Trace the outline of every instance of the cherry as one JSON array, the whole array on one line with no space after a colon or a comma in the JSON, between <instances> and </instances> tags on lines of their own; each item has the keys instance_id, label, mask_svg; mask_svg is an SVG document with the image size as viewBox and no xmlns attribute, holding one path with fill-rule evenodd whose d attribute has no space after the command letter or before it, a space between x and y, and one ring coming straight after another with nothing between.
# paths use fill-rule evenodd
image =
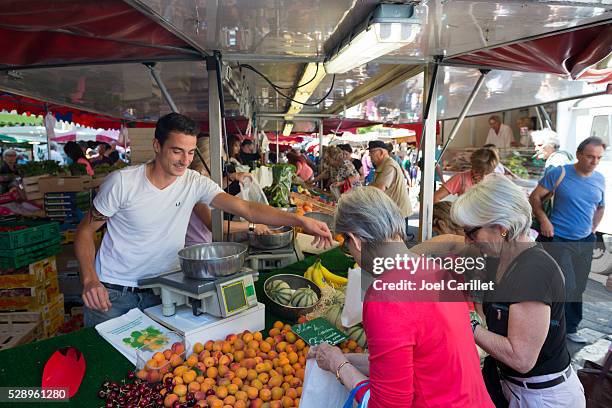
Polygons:
<instances>
[{"instance_id":1,"label":"cherry","mask_svg":"<svg viewBox=\"0 0 612 408\"><path fill-rule=\"evenodd\" d=\"M103 399L105 399L107 395L107 393L105 391L101 390L99 390L97 394L98 398Z\"/></svg>"}]
</instances>

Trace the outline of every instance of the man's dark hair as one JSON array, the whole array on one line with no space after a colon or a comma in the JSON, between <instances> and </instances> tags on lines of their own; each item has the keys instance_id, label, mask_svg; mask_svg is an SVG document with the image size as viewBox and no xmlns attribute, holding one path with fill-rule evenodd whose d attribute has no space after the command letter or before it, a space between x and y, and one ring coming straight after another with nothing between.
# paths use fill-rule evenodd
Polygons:
<instances>
[{"instance_id":1,"label":"man's dark hair","mask_svg":"<svg viewBox=\"0 0 612 408\"><path fill-rule=\"evenodd\" d=\"M113 150L109 155L109 157L108 158L111 164L115 164L120 158L119 152L117 150Z\"/></svg>"},{"instance_id":2,"label":"man's dark hair","mask_svg":"<svg viewBox=\"0 0 612 408\"><path fill-rule=\"evenodd\" d=\"M70 141L66 143L64 147L64 151L66 154L72 161L76 163L78 160L82 158L87 159L81 148L78 143L77 143L73 141Z\"/></svg>"},{"instance_id":3,"label":"man's dark hair","mask_svg":"<svg viewBox=\"0 0 612 408\"><path fill-rule=\"evenodd\" d=\"M577 153L581 153L587 145L592 145L596 147L598 146L602 146L604 150L605 150L607 146L606 145L601 138L594 136L585 139L581 142L577 148Z\"/></svg>"},{"instance_id":4,"label":"man's dark hair","mask_svg":"<svg viewBox=\"0 0 612 408\"><path fill-rule=\"evenodd\" d=\"M341 144L337 145L337 147L344 151L345 151L352 154L353 152L353 150L349 143L345 144Z\"/></svg>"},{"instance_id":5,"label":"man's dark hair","mask_svg":"<svg viewBox=\"0 0 612 408\"><path fill-rule=\"evenodd\" d=\"M111 148L110 144L105 142L102 142L97 145L99 146L103 146L105 150L110 150Z\"/></svg>"},{"instance_id":6,"label":"man's dark hair","mask_svg":"<svg viewBox=\"0 0 612 408\"><path fill-rule=\"evenodd\" d=\"M241 146L245 146L252 145L253 143L253 141L249 139L244 139L246 140L242 141Z\"/></svg>"},{"instance_id":7,"label":"man's dark hair","mask_svg":"<svg viewBox=\"0 0 612 408\"><path fill-rule=\"evenodd\" d=\"M196 122L184 115L177 113L170 113L160 118L157 122L155 130L155 137L162 147L171 132L177 132L196 137L199 132L199 128Z\"/></svg>"}]
</instances>

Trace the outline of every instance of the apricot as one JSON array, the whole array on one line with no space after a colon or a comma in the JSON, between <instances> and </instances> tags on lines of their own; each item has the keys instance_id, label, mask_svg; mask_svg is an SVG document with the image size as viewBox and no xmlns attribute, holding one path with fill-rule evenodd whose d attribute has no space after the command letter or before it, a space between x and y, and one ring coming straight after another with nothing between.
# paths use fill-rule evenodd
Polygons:
<instances>
[{"instance_id":1,"label":"apricot","mask_svg":"<svg viewBox=\"0 0 612 408\"><path fill-rule=\"evenodd\" d=\"M236 376L241 379L247 378L248 373L248 369L244 367L240 367L237 371L236 369Z\"/></svg>"},{"instance_id":2,"label":"apricot","mask_svg":"<svg viewBox=\"0 0 612 408\"><path fill-rule=\"evenodd\" d=\"M295 343L297 350L303 350L305 348L306 344L303 339L298 339Z\"/></svg>"},{"instance_id":3,"label":"apricot","mask_svg":"<svg viewBox=\"0 0 612 408\"><path fill-rule=\"evenodd\" d=\"M213 379L217 377L218 373L218 371L216 367L208 367L206 373L207 377Z\"/></svg>"},{"instance_id":4,"label":"apricot","mask_svg":"<svg viewBox=\"0 0 612 408\"><path fill-rule=\"evenodd\" d=\"M203 362L206 368L215 366L215 362L214 358L210 357L206 357Z\"/></svg>"},{"instance_id":5,"label":"apricot","mask_svg":"<svg viewBox=\"0 0 612 408\"><path fill-rule=\"evenodd\" d=\"M249 381L253 381L252 380L256 379L258 374L256 370L252 369L248 369L247 377L245 378Z\"/></svg>"},{"instance_id":6,"label":"apricot","mask_svg":"<svg viewBox=\"0 0 612 408\"><path fill-rule=\"evenodd\" d=\"M247 392L240 390L235 393L236 400L239 401L245 401L245 402L249 399L248 396Z\"/></svg>"},{"instance_id":7,"label":"apricot","mask_svg":"<svg viewBox=\"0 0 612 408\"><path fill-rule=\"evenodd\" d=\"M262 382L258 379L255 379L251 381L251 387L254 387L260 390L264 387Z\"/></svg>"},{"instance_id":8,"label":"apricot","mask_svg":"<svg viewBox=\"0 0 612 408\"><path fill-rule=\"evenodd\" d=\"M226 355L224 355L219 358L219 365L226 366L228 366L230 363L230 358Z\"/></svg>"},{"instance_id":9,"label":"apricot","mask_svg":"<svg viewBox=\"0 0 612 408\"><path fill-rule=\"evenodd\" d=\"M235 351L242 350L244 349L245 345L244 341L241 339L236 339L233 345Z\"/></svg>"},{"instance_id":10,"label":"apricot","mask_svg":"<svg viewBox=\"0 0 612 408\"><path fill-rule=\"evenodd\" d=\"M204 344L204 349L208 351L212 351L213 345L214 343L211 339Z\"/></svg>"},{"instance_id":11,"label":"apricot","mask_svg":"<svg viewBox=\"0 0 612 408\"><path fill-rule=\"evenodd\" d=\"M279 376L280 375L276 375L270 377L267 383L268 387L280 387L283 381L283 377Z\"/></svg>"},{"instance_id":12,"label":"apricot","mask_svg":"<svg viewBox=\"0 0 612 408\"><path fill-rule=\"evenodd\" d=\"M264 388L259 391L259 397L262 401L267 402L265 401L270 401L272 397L272 394L270 390Z\"/></svg>"},{"instance_id":13,"label":"apricot","mask_svg":"<svg viewBox=\"0 0 612 408\"><path fill-rule=\"evenodd\" d=\"M297 337L294 333L290 331L285 334L285 339L288 343L292 344L296 342L297 341Z\"/></svg>"},{"instance_id":14,"label":"apricot","mask_svg":"<svg viewBox=\"0 0 612 408\"><path fill-rule=\"evenodd\" d=\"M248 344L249 342L253 340L253 334L250 332L247 331L243 333L243 337L242 338L244 342Z\"/></svg>"},{"instance_id":15,"label":"apricot","mask_svg":"<svg viewBox=\"0 0 612 408\"><path fill-rule=\"evenodd\" d=\"M277 386L276 386L271 389L271 399L274 400L281 400L284 395L284 391L281 387Z\"/></svg>"},{"instance_id":16,"label":"apricot","mask_svg":"<svg viewBox=\"0 0 612 408\"><path fill-rule=\"evenodd\" d=\"M197 374L194 370L188 370L183 373L182 376L183 379L185 384L188 384L195 381Z\"/></svg>"},{"instance_id":17,"label":"apricot","mask_svg":"<svg viewBox=\"0 0 612 408\"><path fill-rule=\"evenodd\" d=\"M270 378L269 374L265 372L263 372L259 374L257 378L264 384L267 384Z\"/></svg>"},{"instance_id":18,"label":"apricot","mask_svg":"<svg viewBox=\"0 0 612 408\"><path fill-rule=\"evenodd\" d=\"M174 376L180 376L189 369L188 367L184 365L180 365L175 368L173 372Z\"/></svg>"},{"instance_id":19,"label":"apricot","mask_svg":"<svg viewBox=\"0 0 612 408\"><path fill-rule=\"evenodd\" d=\"M223 399L227 397L228 395L228 391L227 387L224 386L220 386L216 388L215 394L218 398Z\"/></svg>"},{"instance_id":20,"label":"apricot","mask_svg":"<svg viewBox=\"0 0 612 408\"><path fill-rule=\"evenodd\" d=\"M196 342L193 347L193 349L194 353L199 354L203 351L204 351L204 346L202 343L198 342Z\"/></svg>"},{"instance_id":21,"label":"apricot","mask_svg":"<svg viewBox=\"0 0 612 408\"><path fill-rule=\"evenodd\" d=\"M169 360L170 363L172 367L176 367L183 363L183 361L181 357L177 354L172 354Z\"/></svg>"},{"instance_id":22,"label":"apricot","mask_svg":"<svg viewBox=\"0 0 612 408\"><path fill-rule=\"evenodd\" d=\"M163 353L165 359L168 360L169 360L173 353L172 350L166 349Z\"/></svg>"},{"instance_id":23,"label":"apricot","mask_svg":"<svg viewBox=\"0 0 612 408\"><path fill-rule=\"evenodd\" d=\"M285 341L281 341L276 345L276 349L279 353L285 351L287 344Z\"/></svg>"},{"instance_id":24,"label":"apricot","mask_svg":"<svg viewBox=\"0 0 612 408\"><path fill-rule=\"evenodd\" d=\"M229 374L229 368L225 365L219 365L217 368L218 372L218 376L220 377L224 377L228 372Z\"/></svg>"},{"instance_id":25,"label":"apricot","mask_svg":"<svg viewBox=\"0 0 612 408\"><path fill-rule=\"evenodd\" d=\"M273 323L273 328L282 329L284 325L284 323L280 321L277 321Z\"/></svg>"},{"instance_id":26,"label":"apricot","mask_svg":"<svg viewBox=\"0 0 612 408\"><path fill-rule=\"evenodd\" d=\"M232 395L228 395L223 401L225 405L230 405L228 406L233 407L236 402L236 398Z\"/></svg>"},{"instance_id":27,"label":"apricot","mask_svg":"<svg viewBox=\"0 0 612 408\"><path fill-rule=\"evenodd\" d=\"M267 353L272 350L272 345L269 343L265 341L259 343L259 348L263 353Z\"/></svg>"},{"instance_id":28,"label":"apricot","mask_svg":"<svg viewBox=\"0 0 612 408\"><path fill-rule=\"evenodd\" d=\"M245 357L245 352L242 350L238 350L234 352L234 361L239 362L241 362Z\"/></svg>"},{"instance_id":29,"label":"apricot","mask_svg":"<svg viewBox=\"0 0 612 408\"><path fill-rule=\"evenodd\" d=\"M196 355L190 355L186 361L186 364L191 367L194 367L198 362L199 361Z\"/></svg>"},{"instance_id":30,"label":"apricot","mask_svg":"<svg viewBox=\"0 0 612 408\"><path fill-rule=\"evenodd\" d=\"M170 408L173 406L174 402L179 401L179 399L178 395L174 394L169 394L165 396L164 401L164 407L169 408Z\"/></svg>"},{"instance_id":31,"label":"apricot","mask_svg":"<svg viewBox=\"0 0 612 408\"><path fill-rule=\"evenodd\" d=\"M257 398L259 394L259 390L257 388L250 386L249 386L246 392L248 399L253 400Z\"/></svg>"},{"instance_id":32,"label":"apricot","mask_svg":"<svg viewBox=\"0 0 612 408\"><path fill-rule=\"evenodd\" d=\"M227 386L227 390L229 395L235 395L238 391L238 385L233 383Z\"/></svg>"},{"instance_id":33,"label":"apricot","mask_svg":"<svg viewBox=\"0 0 612 408\"><path fill-rule=\"evenodd\" d=\"M190 392L194 393L200 391L201 387L199 382L195 381L190 383L189 383L187 388L188 390L188 392Z\"/></svg>"},{"instance_id":34,"label":"apricot","mask_svg":"<svg viewBox=\"0 0 612 408\"><path fill-rule=\"evenodd\" d=\"M180 397L186 395L187 391L187 387L183 384L176 384L173 389L173 393Z\"/></svg>"},{"instance_id":35,"label":"apricot","mask_svg":"<svg viewBox=\"0 0 612 408\"><path fill-rule=\"evenodd\" d=\"M285 395L282 399L282 404L283 408L290 408L294 406L294 401L293 399L286 396Z\"/></svg>"}]
</instances>

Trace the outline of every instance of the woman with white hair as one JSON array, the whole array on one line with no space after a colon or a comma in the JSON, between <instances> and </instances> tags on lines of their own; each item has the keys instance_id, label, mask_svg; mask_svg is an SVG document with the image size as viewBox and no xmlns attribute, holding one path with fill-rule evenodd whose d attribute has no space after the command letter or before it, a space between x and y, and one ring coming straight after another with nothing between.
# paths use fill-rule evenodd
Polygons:
<instances>
[{"instance_id":1,"label":"woman with white hair","mask_svg":"<svg viewBox=\"0 0 612 408\"><path fill-rule=\"evenodd\" d=\"M380 289L377 282L401 281L412 276L423 278L429 272L418 266L416 270L390 269L382 273L368 288L363 305L363 322L368 344L369 355L344 355L339 348L324 343L317 346L313 353L319 367L336 374L337 379L349 389L355 392L350 394L365 407L438 407L493 408L480 372L479 360L469 325L469 312L466 302L443 302L427 300L415 301L410 294L398 300L399 291ZM335 216L335 231L342 234L351 254L361 267L367 257L378 256L394 257L407 250L404 244L405 222L396 204L380 189L373 187L358 187L340 197Z\"/></svg>"},{"instance_id":2,"label":"woman with white hair","mask_svg":"<svg viewBox=\"0 0 612 408\"><path fill-rule=\"evenodd\" d=\"M574 158L572 154L563 150L559 150L560 146L556 132L546 129L544 130L532 132L532 138L534 142L536 152L536 156L538 159L545 160L545 169L552 167L564 166L573 162Z\"/></svg>"},{"instance_id":3,"label":"woman with white hair","mask_svg":"<svg viewBox=\"0 0 612 408\"><path fill-rule=\"evenodd\" d=\"M537 244L531 241L528 236L531 220L532 209L522 190L504 176L492 173L459 198L452 206L451 215L454 222L463 226L467 242L476 245L486 256L499 258L499 264L494 277L495 290L485 295L483 308L488 328L483 328L476 320L472 322L473 333L477 344L494 358L501 377L501 389L511 408L539 407L577 408L586 406L582 387L570 364L570 357L566 345L564 303L565 295L563 275L557 263Z\"/></svg>"}]
</instances>

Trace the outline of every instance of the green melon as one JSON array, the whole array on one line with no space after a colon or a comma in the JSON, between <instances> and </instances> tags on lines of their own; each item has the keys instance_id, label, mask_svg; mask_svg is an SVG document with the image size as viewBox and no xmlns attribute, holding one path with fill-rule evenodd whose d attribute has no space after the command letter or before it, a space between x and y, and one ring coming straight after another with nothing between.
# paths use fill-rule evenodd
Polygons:
<instances>
[{"instance_id":1,"label":"green melon","mask_svg":"<svg viewBox=\"0 0 612 408\"><path fill-rule=\"evenodd\" d=\"M339 290L334 290L333 294L330 297L330 303L333 304L338 304L342 306L344 306L346 298L344 292L343 292Z\"/></svg>"},{"instance_id":2,"label":"green melon","mask_svg":"<svg viewBox=\"0 0 612 408\"><path fill-rule=\"evenodd\" d=\"M304 288L300 288L295 291L291 299L291 305L295 307L309 307L313 305L318 301L318 296L311 288L305 287Z\"/></svg>"},{"instance_id":3,"label":"green melon","mask_svg":"<svg viewBox=\"0 0 612 408\"><path fill-rule=\"evenodd\" d=\"M341 320L342 311L343 309L343 305L338 304L334 304L328 308L325 317L329 322L337 328L342 330L343 328Z\"/></svg>"},{"instance_id":4,"label":"green melon","mask_svg":"<svg viewBox=\"0 0 612 408\"><path fill-rule=\"evenodd\" d=\"M266 285L266 291L269 297L273 300L283 305L288 305L291 300L293 292L291 288L288 283L279 279L271 281Z\"/></svg>"},{"instance_id":5,"label":"green melon","mask_svg":"<svg viewBox=\"0 0 612 408\"><path fill-rule=\"evenodd\" d=\"M347 333L351 339L355 340L360 347L365 348L367 344L366 335L364 330L362 326L360 325L355 325L347 330Z\"/></svg>"}]
</instances>

